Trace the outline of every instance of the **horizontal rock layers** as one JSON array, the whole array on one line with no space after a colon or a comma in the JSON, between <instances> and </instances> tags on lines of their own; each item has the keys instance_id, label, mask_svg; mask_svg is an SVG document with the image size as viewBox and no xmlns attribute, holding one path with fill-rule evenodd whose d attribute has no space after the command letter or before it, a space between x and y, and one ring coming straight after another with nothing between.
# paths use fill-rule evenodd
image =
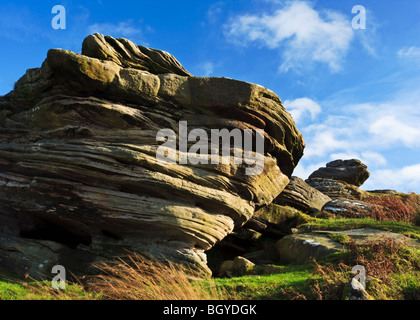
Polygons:
<instances>
[{"instance_id":1,"label":"horizontal rock layers","mask_svg":"<svg viewBox=\"0 0 420 320\"><path fill-rule=\"evenodd\" d=\"M367 170L367 166L363 164L360 160L356 159L351 159L349 160L337 160L327 163L325 167L320 168L311 174L308 179L310 180L315 178L330 179L338 180L359 187L369 178L370 174Z\"/></svg>"},{"instance_id":2,"label":"horizontal rock layers","mask_svg":"<svg viewBox=\"0 0 420 320\"><path fill-rule=\"evenodd\" d=\"M41 68L28 70L7 96L0 98L0 230L0 266L21 274L29 274L35 277L50 272L52 265L61 264L75 272L90 272L92 262L135 251L188 263L208 274L205 252L232 231L235 226L241 226L251 218L257 208L271 203L289 182L289 177L303 153L304 140L276 94L258 85L225 78L205 78L191 76L173 56L163 51L137 46L128 40L95 34L84 39L82 54L58 49L50 50ZM260 175L245 175L246 164L200 164L160 163L155 156L160 143L155 139L159 130L169 128L179 136L179 121L187 121L189 130L199 128L210 134L212 129L264 129L264 169Z\"/></svg>"},{"instance_id":3,"label":"horizontal rock layers","mask_svg":"<svg viewBox=\"0 0 420 320\"><path fill-rule=\"evenodd\" d=\"M290 206L296 208L305 212L320 212L325 203L329 202L331 198L314 188L309 185L304 181L297 177L292 176L289 183L285 188L281 194L275 199L275 203L282 205Z\"/></svg>"}]
</instances>

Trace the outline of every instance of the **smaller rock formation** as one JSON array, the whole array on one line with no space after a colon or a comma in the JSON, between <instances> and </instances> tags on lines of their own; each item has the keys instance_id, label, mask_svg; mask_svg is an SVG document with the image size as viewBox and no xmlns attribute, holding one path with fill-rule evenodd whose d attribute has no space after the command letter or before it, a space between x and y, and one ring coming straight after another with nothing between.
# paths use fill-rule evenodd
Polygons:
<instances>
[{"instance_id":1,"label":"smaller rock formation","mask_svg":"<svg viewBox=\"0 0 420 320\"><path fill-rule=\"evenodd\" d=\"M235 276L242 276L251 273L255 266L255 264L244 257L238 256L233 260L227 260L222 263L219 272L219 276L223 277L224 276L230 277Z\"/></svg>"},{"instance_id":2,"label":"smaller rock formation","mask_svg":"<svg viewBox=\"0 0 420 320\"><path fill-rule=\"evenodd\" d=\"M349 184L345 182L331 179L317 178L306 179L306 183L317 190L333 199L345 198L346 199L362 199L368 195L365 191L361 190L356 186Z\"/></svg>"},{"instance_id":3,"label":"smaller rock formation","mask_svg":"<svg viewBox=\"0 0 420 320\"><path fill-rule=\"evenodd\" d=\"M276 246L279 261L283 264L294 263L303 263L313 258L319 259L329 254L345 249L346 245L335 241L335 235L340 235L353 239L357 245L362 245L370 242L383 241L386 237L418 250L420 247L420 240L412 239L401 234L397 233L369 228L362 228L343 231L314 231L306 233L291 234L277 241Z\"/></svg>"},{"instance_id":4,"label":"smaller rock formation","mask_svg":"<svg viewBox=\"0 0 420 320\"><path fill-rule=\"evenodd\" d=\"M319 259L331 253L334 253L345 248L343 245L331 239L327 235L317 232L311 232L309 233L301 233L289 235L279 240L275 245L280 263L283 264L296 263L301 264L306 262L311 259Z\"/></svg>"},{"instance_id":5,"label":"smaller rock formation","mask_svg":"<svg viewBox=\"0 0 420 320\"><path fill-rule=\"evenodd\" d=\"M336 214L343 217L352 218L360 218L367 217L371 216L373 209L374 209L372 205L363 201L346 199L335 199L330 201L325 204L322 210L331 213Z\"/></svg>"},{"instance_id":6,"label":"smaller rock formation","mask_svg":"<svg viewBox=\"0 0 420 320\"><path fill-rule=\"evenodd\" d=\"M343 181L349 184L359 187L368 179L370 174L367 170L367 166L363 164L360 160L354 159L349 160L336 160L326 164L326 166L319 169L312 173L309 177L309 179L317 178L330 179L336 180Z\"/></svg>"},{"instance_id":7,"label":"smaller rock formation","mask_svg":"<svg viewBox=\"0 0 420 320\"><path fill-rule=\"evenodd\" d=\"M309 185L303 180L297 177L292 176L289 183L280 195L276 198L274 202L280 205L293 207L302 211L306 212L315 213L320 211L326 202L331 201L331 198L314 188Z\"/></svg>"}]
</instances>

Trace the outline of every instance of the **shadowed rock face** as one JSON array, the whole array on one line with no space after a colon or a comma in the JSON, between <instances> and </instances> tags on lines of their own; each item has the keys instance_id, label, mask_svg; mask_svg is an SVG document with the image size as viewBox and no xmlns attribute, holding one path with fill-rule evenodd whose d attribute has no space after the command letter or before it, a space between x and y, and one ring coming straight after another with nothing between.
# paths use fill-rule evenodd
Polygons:
<instances>
[{"instance_id":1,"label":"shadowed rock face","mask_svg":"<svg viewBox=\"0 0 420 320\"><path fill-rule=\"evenodd\" d=\"M353 185L349 184L345 182L332 179L316 178L312 178L305 181L308 185L316 189L322 193L333 199L338 199L342 198L347 199L362 199L368 196L366 192Z\"/></svg>"},{"instance_id":2,"label":"shadowed rock face","mask_svg":"<svg viewBox=\"0 0 420 320\"><path fill-rule=\"evenodd\" d=\"M325 179L331 179L336 180L343 181L349 184L359 187L369 178L370 174L367 170L367 166L363 164L360 160L354 159L349 160L337 160L327 163L326 167L321 168L317 170L310 175L308 179L320 178Z\"/></svg>"},{"instance_id":3,"label":"shadowed rock face","mask_svg":"<svg viewBox=\"0 0 420 320\"><path fill-rule=\"evenodd\" d=\"M297 177L291 177L289 184L285 188L280 195L276 198L274 202L281 205L291 206L300 210L310 212L320 212L325 203L329 202L331 198L314 188L309 185L304 181Z\"/></svg>"},{"instance_id":4,"label":"shadowed rock face","mask_svg":"<svg viewBox=\"0 0 420 320\"><path fill-rule=\"evenodd\" d=\"M255 208L271 203L289 182L289 177L303 153L304 141L276 94L258 85L225 78L204 78L191 76L173 56L166 52L138 46L126 39L116 39L96 34L85 38L82 54L56 49L50 50L41 68L31 69L17 82L13 91L0 100L0 266L21 274L27 273L34 277L50 273L52 265L61 264L72 272L91 273L91 262L124 254L127 250L147 253L187 263L208 273L205 252L232 231L235 226L241 226L252 217ZM157 147L162 143L156 141L157 131L168 127L178 134L178 121L187 121L189 130L201 128L210 135L211 129L264 129L264 171L258 175L245 175L245 164L162 164L156 160Z\"/></svg>"}]
</instances>

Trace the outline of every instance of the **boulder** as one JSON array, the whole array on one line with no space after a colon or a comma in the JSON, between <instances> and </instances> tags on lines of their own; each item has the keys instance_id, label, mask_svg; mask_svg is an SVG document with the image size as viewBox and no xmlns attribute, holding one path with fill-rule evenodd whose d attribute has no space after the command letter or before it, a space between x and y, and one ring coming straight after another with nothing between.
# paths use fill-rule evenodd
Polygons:
<instances>
[{"instance_id":1,"label":"boulder","mask_svg":"<svg viewBox=\"0 0 420 320\"><path fill-rule=\"evenodd\" d=\"M389 238L395 241L403 244L409 247L417 250L420 249L420 240L411 238L403 235L403 234L382 230L370 228L359 228L361 229L356 229L341 231L317 231L320 233L333 233L342 234L352 238L359 246L367 242L371 242L382 241L386 238Z\"/></svg>"},{"instance_id":2,"label":"boulder","mask_svg":"<svg viewBox=\"0 0 420 320\"><path fill-rule=\"evenodd\" d=\"M236 274L241 275L245 275L250 273L255 266L255 264L243 257L237 256L233 261L233 269Z\"/></svg>"},{"instance_id":3,"label":"boulder","mask_svg":"<svg viewBox=\"0 0 420 320\"><path fill-rule=\"evenodd\" d=\"M326 203L322 209L324 211L344 217L351 218L362 218L371 216L374 208L371 204L361 201L357 200L341 199L335 199Z\"/></svg>"},{"instance_id":4,"label":"boulder","mask_svg":"<svg viewBox=\"0 0 420 320\"><path fill-rule=\"evenodd\" d=\"M324 205L326 203L331 200L331 198L314 188L309 185L303 180L297 177L292 176L289 183L280 195L276 198L274 202L280 205L293 207L305 212L315 213L320 211Z\"/></svg>"},{"instance_id":5,"label":"boulder","mask_svg":"<svg viewBox=\"0 0 420 320\"><path fill-rule=\"evenodd\" d=\"M238 256L233 260L229 260L223 261L220 267L219 272L219 277L223 277L242 276L247 274L251 274L255 266L256 265L244 257Z\"/></svg>"},{"instance_id":6,"label":"boulder","mask_svg":"<svg viewBox=\"0 0 420 320\"><path fill-rule=\"evenodd\" d=\"M331 179L317 178L312 178L305 181L308 185L314 188L332 199L344 198L345 199L361 199L366 198L368 194L364 191L355 186L342 181L335 180Z\"/></svg>"},{"instance_id":7,"label":"boulder","mask_svg":"<svg viewBox=\"0 0 420 320\"><path fill-rule=\"evenodd\" d=\"M316 232L312 232L308 233L301 233L288 235L278 241L275 245L278 256L279 263L284 264L289 264L293 263L301 264L313 259L319 259L329 254L337 252L345 248L343 245L333 240L324 234Z\"/></svg>"},{"instance_id":8,"label":"boulder","mask_svg":"<svg viewBox=\"0 0 420 320\"><path fill-rule=\"evenodd\" d=\"M254 215L243 227L254 230L264 235L279 238L291 233L291 229L303 223L307 222L307 216L297 209L287 206L283 206L275 204L271 204L257 210Z\"/></svg>"},{"instance_id":9,"label":"boulder","mask_svg":"<svg viewBox=\"0 0 420 320\"><path fill-rule=\"evenodd\" d=\"M351 238L358 245L362 245L368 242L382 241L387 237L417 250L420 249L420 240L412 239L400 234L387 231L369 228L362 228L358 229L339 231L330 230L326 231L315 231L304 233L291 234L277 241L276 246L279 262L284 264L295 263L303 263L311 259L319 259L329 254L337 252L346 248L346 244L337 241L337 235L342 235L346 238Z\"/></svg>"},{"instance_id":10,"label":"boulder","mask_svg":"<svg viewBox=\"0 0 420 320\"><path fill-rule=\"evenodd\" d=\"M327 163L325 167L320 168L311 174L308 179L317 178L338 180L343 181L349 184L359 187L368 179L370 174L367 170L367 166L363 164L360 160L354 159L349 160L337 160Z\"/></svg>"},{"instance_id":11,"label":"boulder","mask_svg":"<svg viewBox=\"0 0 420 320\"><path fill-rule=\"evenodd\" d=\"M81 54L53 48L40 68L31 69L17 82L13 91L0 99L0 214L0 267L39 278L38 266L47 260L68 267L68 272L86 274L92 262L108 259L134 251L187 264L209 275L205 251L251 218L256 208L270 204L288 184L290 175L303 153L304 140L276 94L261 86L231 79L194 77L169 53L136 45L129 40L96 34L86 37ZM169 135L157 138L162 129L172 132L178 143L185 133L179 124L185 120L190 130L197 129L208 136L216 129L264 129L264 154L261 174L247 174L248 164L234 161L232 154L228 163L210 164L198 161L182 161L186 154L183 148L166 148L167 153L175 152L175 162L159 162L157 155L162 144L173 138ZM214 155L202 148L199 157L207 160ZM210 147L220 150L224 141L219 140ZM189 140L186 148L196 146Z\"/></svg>"}]
</instances>

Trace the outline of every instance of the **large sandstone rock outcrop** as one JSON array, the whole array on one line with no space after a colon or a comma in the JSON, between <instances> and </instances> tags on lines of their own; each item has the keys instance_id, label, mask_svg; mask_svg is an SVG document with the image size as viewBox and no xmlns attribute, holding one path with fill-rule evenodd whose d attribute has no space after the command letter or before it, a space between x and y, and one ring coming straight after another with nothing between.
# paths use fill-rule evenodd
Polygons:
<instances>
[{"instance_id":1,"label":"large sandstone rock outcrop","mask_svg":"<svg viewBox=\"0 0 420 320\"><path fill-rule=\"evenodd\" d=\"M128 250L148 253L188 263L208 273L205 251L253 216L255 208L270 204L288 184L290 175L303 153L304 142L291 117L275 93L258 85L225 78L205 78L191 76L173 56L165 52L138 46L128 40L94 34L85 39L81 55L61 49L51 49L41 68L31 69L17 82L13 91L0 100L0 267L22 274L27 273L34 277L50 273L52 265L61 264L73 272L88 272L91 262L123 254ZM179 121L187 121L189 130L200 128L210 135L212 129L265 129L264 169L260 175L245 175L246 164L162 164L156 160L157 147L163 143L156 140L157 132L165 128L172 129L179 136Z\"/></svg>"}]
</instances>

